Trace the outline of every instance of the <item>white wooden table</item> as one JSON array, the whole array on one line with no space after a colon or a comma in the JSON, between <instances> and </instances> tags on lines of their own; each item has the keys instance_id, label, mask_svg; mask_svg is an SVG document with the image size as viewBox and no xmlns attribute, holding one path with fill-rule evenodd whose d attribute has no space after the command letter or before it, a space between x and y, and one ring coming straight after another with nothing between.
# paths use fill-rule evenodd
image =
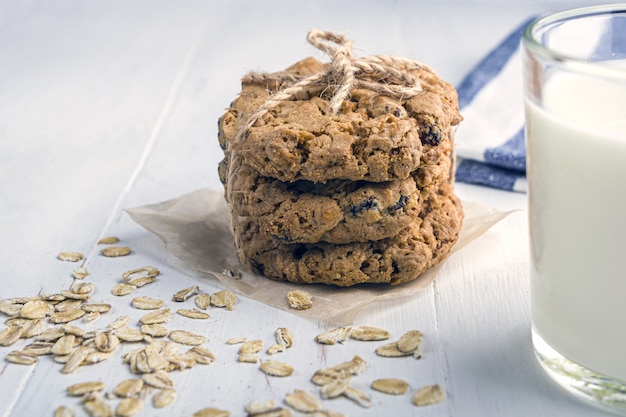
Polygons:
<instances>
[{"instance_id":1,"label":"white wooden table","mask_svg":"<svg viewBox=\"0 0 626 417\"><path fill-rule=\"evenodd\" d=\"M218 281L193 277L182 263L170 256L160 240L133 222L123 209L166 200L200 188L222 189L215 169L222 155L216 139L216 120L239 90L239 78L249 70L277 70L315 52L304 40L309 27L337 30L351 37L358 53L402 55L425 62L454 84L508 31L530 15L584 4L573 0L506 2L495 0L449 1L286 1L74 1L0 0L0 299L54 292L71 287L74 265L55 259L63 249L85 253L85 265L96 288L93 299L113 304L112 312L83 327L97 329L126 313L136 320L142 313L129 307L129 297L116 298L109 292L124 270L150 264L162 270L158 281L140 292L168 300L175 291L195 284L208 293L223 288ZM395 338L411 328L424 331L423 359L380 359L372 352L375 344L352 341L324 348L312 340L326 326L241 297L232 312L212 307L210 320L200 323L174 316L168 328L185 328L205 334L218 362L174 374L178 398L169 408L157 410L146 400L141 416L187 416L204 407L218 407L243 416L243 406L253 399L273 399L278 403L293 389L316 390L308 380L314 371L360 355L369 365L352 383L372 397L373 406L366 410L343 398L324 401L325 407L352 416L592 416L604 414L569 396L546 378L534 360L530 338L526 196L458 183L460 197L500 209L520 209L447 260L437 280L414 299L370 305L355 322L387 328ZM120 380L133 377L119 357L134 346L126 345L109 360L65 376L48 356L31 367L0 362L0 416L47 416L62 403L85 416L78 399L66 396L67 385L88 380L104 380L109 393ZM297 345L275 358L295 365L295 375L285 379L264 377L256 365L236 363L236 347L225 345L226 338L239 336L262 340L269 347L276 327L291 328ZM410 395L419 386L435 383L442 385L448 397L439 404L418 409L410 403ZM99 256L98 238L115 234L135 251L130 257L114 259ZM399 377L411 383L410 394L391 396L371 391L368 383L380 377ZM15 346L0 348L1 357L28 342L19 340Z\"/></svg>"}]
</instances>

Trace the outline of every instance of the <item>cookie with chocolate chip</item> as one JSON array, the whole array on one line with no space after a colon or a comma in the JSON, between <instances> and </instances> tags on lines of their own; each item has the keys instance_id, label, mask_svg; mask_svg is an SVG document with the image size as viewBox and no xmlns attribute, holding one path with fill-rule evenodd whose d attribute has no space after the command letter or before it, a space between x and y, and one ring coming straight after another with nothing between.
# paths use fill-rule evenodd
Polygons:
<instances>
[{"instance_id":1,"label":"cookie with chocolate chip","mask_svg":"<svg viewBox=\"0 0 626 417\"><path fill-rule=\"evenodd\" d=\"M364 181L330 180L323 184L302 180L290 183L263 176L250 167L242 165L237 168L237 174L227 186L231 189L225 194L230 196L228 202L234 217L251 217L258 223L260 232L270 239L285 243L311 243L320 241L334 243L362 242L386 238L394 235L406 227L418 217L423 194L412 177L383 183L373 183Z\"/></svg>"},{"instance_id":2,"label":"cookie with chocolate chip","mask_svg":"<svg viewBox=\"0 0 626 417\"><path fill-rule=\"evenodd\" d=\"M260 231L259 224L252 217L241 217L234 219L232 224L239 257L243 263L250 266L269 278L277 280L299 283L320 283L341 286L350 286L363 283L399 284L413 280L424 272L440 262L447 256L458 237L463 217L463 210L460 202L453 192L451 183L444 183L438 190L427 195L424 199L420 213L416 220L394 236L376 241L336 244L323 242L311 243L282 243L264 236Z\"/></svg>"},{"instance_id":3,"label":"cookie with chocolate chip","mask_svg":"<svg viewBox=\"0 0 626 417\"><path fill-rule=\"evenodd\" d=\"M421 91L408 99L394 98L362 88L353 89L336 115L328 110L334 88L315 86L301 89L288 100L281 101L269 109L248 130L244 129L249 118L261 105L286 86L249 76L243 83L241 93L219 121L219 141L227 155L235 151L243 160L243 164L253 167L262 175L288 182L303 180L320 183L336 179L358 181L383 182L410 177L413 172L450 148L452 128L461 121L455 89L425 66L417 65L403 69L420 81ZM298 79L319 72L328 67L311 58L295 65L280 73L290 75Z\"/></svg>"}]
</instances>

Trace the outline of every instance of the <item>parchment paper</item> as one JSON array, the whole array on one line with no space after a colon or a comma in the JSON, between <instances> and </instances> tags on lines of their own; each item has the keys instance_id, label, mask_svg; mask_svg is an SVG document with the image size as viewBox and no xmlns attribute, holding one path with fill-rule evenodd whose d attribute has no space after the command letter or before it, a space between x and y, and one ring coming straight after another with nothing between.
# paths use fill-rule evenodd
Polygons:
<instances>
[{"instance_id":1,"label":"parchment paper","mask_svg":"<svg viewBox=\"0 0 626 417\"><path fill-rule=\"evenodd\" d=\"M201 189L168 201L126 210L133 220L162 239L168 251L183 262L201 277L216 278L227 288L232 291L258 301L310 319L341 325L351 324L362 308L376 301L412 296L430 284L436 277L441 268L441 264L423 274L414 281L396 286L384 285L360 285L348 288L320 285L303 285L274 281L249 271L238 260L229 226L229 212L222 193L205 189ZM465 217L458 241L452 251L457 251L484 233L492 226L510 213L498 211L473 202L463 202ZM313 297L313 307L307 310L293 310L288 306L286 293L294 289L307 290ZM241 278L234 278L223 273L229 268L241 272Z\"/></svg>"}]
</instances>

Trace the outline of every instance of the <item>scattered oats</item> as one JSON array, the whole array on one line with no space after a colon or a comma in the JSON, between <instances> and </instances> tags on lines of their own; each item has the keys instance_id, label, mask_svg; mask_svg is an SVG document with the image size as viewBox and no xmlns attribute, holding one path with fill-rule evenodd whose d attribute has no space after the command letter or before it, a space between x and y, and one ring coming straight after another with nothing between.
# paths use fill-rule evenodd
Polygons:
<instances>
[{"instance_id":1,"label":"scattered oats","mask_svg":"<svg viewBox=\"0 0 626 417\"><path fill-rule=\"evenodd\" d=\"M110 304L104 303L85 303L87 304L82 304L81 309L82 309L87 312L91 312L106 313L110 311L112 307Z\"/></svg>"},{"instance_id":2,"label":"scattered oats","mask_svg":"<svg viewBox=\"0 0 626 417\"><path fill-rule=\"evenodd\" d=\"M36 319L22 325L23 331L21 337L26 339L30 338L35 337L42 333L46 330L47 326L44 319Z\"/></svg>"},{"instance_id":3,"label":"scattered oats","mask_svg":"<svg viewBox=\"0 0 626 417\"><path fill-rule=\"evenodd\" d=\"M372 381L371 388L377 391L388 394L395 395L400 395L404 394L408 391L409 387L408 383L400 379L392 378L387 378L383 379L379 379Z\"/></svg>"},{"instance_id":4,"label":"scattered oats","mask_svg":"<svg viewBox=\"0 0 626 417\"><path fill-rule=\"evenodd\" d=\"M385 357L395 357L410 356L413 352L403 352L399 350L396 342L380 346L375 349L375 353L380 356Z\"/></svg>"},{"instance_id":5,"label":"scattered oats","mask_svg":"<svg viewBox=\"0 0 626 417\"><path fill-rule=\"evenodd\" d=\"M259 356L253 353L241 353L240 355L239 353L237 360L242 363L258 363L260 359Z\"/></svg>"},{"instance_id":6,"label":"scattered oats","mask_svg":"<svg viewBox=\"0 0 626 417\"><path fill-rule=\"evenodd\" d=\"M164 301L146 296L135 297L131 302L131 305L135 308L143 310L154 310L162 308L164 304Z\"/></svg>"},{"instance_id":7,"label":"scattered oats","mask_svg":"<svg viewBox=\"0 0 626 417\"><path fill-rule=\"evenodd\" d=\"M349 338L351 333L352 329L351 327L339 327L320 334L315 337L315 341L322 344L332 345L336 343L342 343Z\"/></svg>"},{"instance_id":8,"label":"scattered oats","mask_svg":"<svg viewBox=\"0 0 626 417\"><path fill-rule=\"evenodd\" d=\"M82 396L86 394L103 391L105 388L104 382L100 381L91 381L89 382L83 382L74 384L67 387L67 391L68 395L73 396Z\"/></svg>"},{"instance_id":9,"label":"scattered oats","mask_svg":"<svg viewBox=\"0 0 626 417\"><path fill-rule=\"evenodd\" d=\"M170 340L180 344L192 346L198 346L203 344L207 342L207 340L204 336L187 331L183 330L175 330L170 332L168 336Z\"/></svg>"},{"instance_id":10,"label":"scattered oats","mask_svg":"<svg viewBox=\"0 0 626 417\"><path fill-rule=\"evenodd\" d=\"M80 337L84 337L87 335L86 334L85 330L73 325L69 324L63 324L60 329L65 333L67 334L71 334Z\"/></svg>"},{"instance_id":11,"label":"scattered oats","mask_svg":"<svg viewBox=\"0 0 626 417\"><path fill-rule=\"evenodd\" d=\"M126 315L122 315L108 325L109 330L110 329L118 329L126 326L130 321L130 317Z\"/></svg>"},{"instance_id":12,"label":"scattered oats","mask_svg":"<svg viewBox=\"0 0 626 417\"><path fill-rule=\"evenodd\" d=\"M166 369L167 371L180 370L191 368L196 365L196 361L194 356L190 354L177 354L175 355L167 356L166 359L169 363Z\"/></svg>"},{"instance_id":13,"label":"scattered oats","mask_svg":"<svg viewBox=\"0 0 626 417\"><path fill-rule=\"evenodd\" d=\"M13 344L18 340L19 340L23 332L23 327L19 326L15 326L9 325L3 329L0 333L0 346L9 346Z\"/></svg>"},{"instance_id":14,"label":"scattered oats","mask_svg":"<svg viewBox=\"0 0 626 417\"><path fill-rule=\"evenodd\" d=\"M76 336L72 335L65 335L57 340L54 344L50 352L55 355L69 355L73 351L75 342Z\"/></svg>"},{"instance_id":15,"label":"scattered oats","mask_svg":"<svg viewBox=\"0 0 626 417\"><path fill-rule=\"evenodd\" d=\"M207 293L201 293L196 296L194 301L196 305L199 309L204 310L208 309L210 305L211 296Z\"/></svg>"},{"instance_id":16,"label":"scattered oats","mask_svg":"<svg viewBox=\"0 0 626 417\"><path fill-rule=\"evenodd\" d=\"M15 303L10 300L7 300L3 299L5 300L0 300L0 313L2 313L8 316L15 316L19 315L22 308L22 304Z\"/></svg>"},{"instance_id":17,"label":"scattered oats","mask_svg":"<svg viewBox=\"0 0 626 417\"><path fill-rule=\"evenodd\" d=\"M61 405L55 409L54 416L55 417L75 417L76 415L74 411L65 406Z\"/></svg>"},{"instance_id":18,"label":"scattered oats","mask_svg":"<svg viewBox=\"0 0 626 417\"><path fill-rule=\"evenodd\" d=\"M82 363L85 358L89 352L89 348L84 346L80 346L71 353L72 354L66 355L67 359L64 366L60 371L65 374L74 372ZM55 360L57 358L55 355Z\"/></svg>"},{"instance_id":19,"label":"scattered oats","mask_svg":"<svg viewBox=\"0 0 626 417\"><path fill-rule=\"evenodd\" d=\"M13 350L7 354L5 358L8 362L16 364L27 365L32 365L36 363L39 357L34 353L22 350Z\"/></svg>"},{"instance_id":20,"label":"scattered oats","mask_svg":"<svg viewBox=\"0 0 626 417\"><path fill-rule=\"evenodd\" d=\"M309 391L299 390L294 390L293 393L290 393L285 396L285 403L297 411L308 413L318 411L322 409L322 403L320 399Z\"/></svg>"},{"instance_id":21,"label":"scattered oats","mask_svg":"<svg viewBox=\"0 0 626 417\"><path fill-rule=\"evenodd\" d=\"M160 371L150 374L146 374L142 375L142 379L144 383L154 388L161 389L168 389L174 387L174 381L168 373L164 371Z\"/></svg>"},{"instance_id":22,"label":"scattered oats","mask_svg":"<svg viewBox=\"0 0 626 417\"><path fill-rule=\"evenodd\" d=\"M145 315L139 319L139 322L143 324L158 324L168 322L172 317L170 308L166 308L166 309L154 311Z\"/></svg>"},{"instance_id":23,"label":"scattered oats","mask_svg":"<svg viewBox=\"0 0 626 417\"><path fill-rule=\"evenodd\" d=\"M97 244L100 245L109 245L118 243L120 241L118 237L112 236L108 236L110 237L104 237L99 240L98 240Z\"/></svg>"},{"instance_id":24,"label":"scattered oats","mask_svg":"<svg viewBox=\"0 0 626 417\"><path fill-rule=\"evenodd\" d=\"M434 404L439 402L443 400L445 396L444 392L438 384L430 386L425 386L417 390L412 397L412 401L414 405L418 406L422 406Z\"/></svg>"},{"instance_id":25,"label":"scattered oats","mask_svg":"<svg viewBox=\"0 0 626 417\"><path fill-rule=\"evenodd\" d=\"M371 400L366 394L359 390L353 387L348 386L342 394L345 397L353 401L362 407L367 408L371 407Z\"/></svg>"},{"instance_id":26,"label":"scattered oats","mask_svg":"<svg viewBox=\"0 0 626 417\"><path fill-rule=\"evenodd\" d=\"M281 327L276 329L275 334L276 339L277 343L286 347L286 348L290 348L293 346L294 342L293 338L290 332L287 328Z\"/></svg>"},{"instance_id":27,"label":"scattered oats","mask_svg":"<svg viewBox=\"0 0 626 417\"><path fill-rule=\"evenodd\" d=\"M319 386L323 386L333 382L339 379L343 379L347 373L333 370L331 369L322 369L315 372L310 381Z\"/></svg>"},{"instance_id":28,"label":"scattered oats","mask_svg":"<svg viewBox=\"0 0 626 417\"><path fill-rule=\"evenodd\" d=\"M26 345L22 350L27 353L32 354L39 356L51 354L54 343L50 342L36 342Z\"/></svg>"},{"instance_id":29,"label":"scattered oats","mask_svg":"<svg viewBox=\"0 0 626 417\"><path fill-rule=\"evenodd\" d=\"M293 373L294 369L291 365L281 362L272 360L268 360L261 364L260 367L261 371L270 376L283 377L289 376Z\"/></svg>"},{"instance_id":30,"label":"scattered oats","mask_svg":"<svg viewBox=\"0 0 626 417\"><path fill-rule=\"evenodd\" d=\"M89 346L91 347L95 347L95 336L99 333L106 330L101 329L97 331L93 331L85 332L84 337L80 339L81 341L81 345Z\"/></svg>"},{"instance_id":31,"label":"scattered oats","mask_svg":"<svg viewBox=\"0 0 626 417\"><path fill-rule=\"evenodd\" d=\"M119 345L120 341L118 337L114 334L110 332L104 332L98 334L95 338L95 346L99 351L104 352L111 352Z\"/></svg>"},{"instance_id":32,"label":"scattered oats","mask_svg":"<svg viewBox=\"0 0 626 417\"><path fill-rule=\"evenodd\" d=\"M287 297L289 305L292 309L301 310L305 310L310 308L313 306L312 297L308 292L300 290L293 290L287 293Z\"/></svg>"},{"instance_id":33,"label":"scattered oats","mask_svg":"<svg viewBox=\"0 0 626 417\"><path fill-rule=\"evenodd\" d=\"M174 389L162 389L157 392L153 397L152 403L155 408L162 408L166 407L172 403L176 398L177 394Z\"/></svg>"},{"instance_id":34,"label":"scattered oats","mask_svg":"<svg viewBox=\"0 0 626 417\"><path fill-rule=\"evenodd\" d=\"M216 358L214 354L208 349L200 346L196 346L188 350L186 354L190 355L197 363L207 365L215 362Z\"/></svg>"},{"instance_id":35,"label":"scattered oats","mask_svg":"<svg viewBox=\"0 0 626 417\"><path fill-rule=\"evenodd\" d=\"M61 293L65 298L71 299L82 300L86 300L90 298L91 294L92 293L87 293L79 294L81 293L76 293L70 290L62 290Z\"/></svg>"},{"instance_id":36,"label":"scattered oats","mask_svg":"<svg viewBox=\"0 0 626 417\"><path fill-rule=\"evenodd\" d=\"M335 398L343 394L350 385L351 379L349 376L342 377L335 379L328 383L322 386L320 390L320 394L322 398L326 399Z\"/></svg>"},{"instance_id":37,"label":"scattered oats","mask_svg":"<svg viewBox=\"0 0 626 417\"><path fill-rule=\"evenodd\" d=\"M162 370L168 367L169 363L166 359L162 357L158 349L156 344L150 343L152 344L147 345L139 355L139 359L137 362L137 369L144 373L149 373ZM144 355L145 357L145 363L148 367L142 368Z\"/></svg>"},{"instance_id":38,"label":"scattered oats","mask_svg":"<svg viewBox=\"0 0 626 417\"><path fill-rule=\"evenodd\" d=\"M135 415L140 412L143 406L143 402L142 402L141 398L135 397L128 397L130 398L125 398L121 400L116 409L116 416L123 417L130 417Z\"/></svg>"},{"instance_id":39,"label":"scattered oats","mask_svg":"<svg viewBox=\"0 0 626 417\"><path fill-rule=\"evenodd\" d=\"M114 286L111 291L113 295L118 296L124 296L129 294L133 292L137 289L137 287L133 285L125 283L119 283Z\"/></svg>"},{"instance_id":40,"label":"scattered oats","mask_svg":"<svg viewBox=\"0 0 626 417\"><path fill-rule=\"evenodd\" d=\"M124 246L110 246L103 248L100 252L103 256L108 257L117 257L124 256L128 255L132 253L132 249L130 247Z\"/></svg>"},{"instance_id":41,"label":"scattered oats","mask_svg":"<svg viewBox=\"0 0 626 417\"><path fill-rule=\"evenodd\" d=\"M193 414L192 417L228 417L232 414L228 411L215 408L209 407L210 408L205 408L198 411Z\"/></svg>"},{"instance_id":42,"label":"scattered oats","mask_svg":"<svg viewBox=\"0 0 626 417\"><path fill-rule=\"evenodd\" d=\"M100 351L94 348L88 348L87 353L84 359L81 363L81 365L85 365L99 363L103 361L108 359L112 354L112 352L106 352Z\"/></svg>"},{"instance_id":43,"label":"scattered oats","mask_svg":"<svg viewBox=\"0 0 626 417\"><path fill-rule=\"evenodd\" d=\"M222 290L218 292L211 295L210 300L211 305L222 308L223 307L232 312L233 306L237 302L237 297L231 291L227 290Z\"/></svg>"},{"instance_id":44,"label":"scattered oats","mask_svg":"<svg viewBox=\"0 0 626 417\"><path fill-rule=\"evenodd\" d=\"M154 324L146 324L142 325L140 329L143 334L148 335L154 337L164 337L169 334L169 330L161 324L156 323Z\"/></svg>"},{"instance_id":45,"label":"scattered oats","mask_svg":"<svg viewBox=\"0 0 626 417\"><path fill-rule=\"evenodd\" d=\"M92 322L96 320L100 317L100 313L98 312L89 312L91 313L87 313L83 318L83 321L87 323Z\"/></svg>"},{"instance_id":46,"label":"scattered oats","mask_svg":"<svg viewBox=\"0 0 626 417\"><path fill-rule=\"evenodd\" d=\"M50 302L51 303L57 303L66 299L63 295L59 293L54 293L56 294L47 294L41 295L41 300Z\"/></svg>"},{"instance_id":47,"label":"scattered oats","mask_svg":"<svg viewBox=\"0 0 626 417\"><path fill-rule=\"evenodd\" d=\"M240 271L232 268L227 268L222 272L224 273L222 274L235 279L241 279L242 275Z\"/></svg>"},{"instance_id":48,"label":"scattered oats","mask_svg":"<svg viewBox=\"0 0 626 417\"><path fill-rule=\"evenodd\" d=\"M415 351L420 347L422 340L423 333L416 330L412 330L407 332L398 339L397 344L398 350L402 352L411 353Z\"/></svg>"},{"instance_id":49,"label":"scattered oats","mask_svg":"<svg viewBox=\"0 0 626 417\"><path fill-rule=\"evenodd\" d=\"M98 397L92 397L83 402L83 407L90 417L113 417L114 413L113 409L102 399Z\"/></svg>"},{"instance_id":50,"label":"scattered oats","mask_svg":"<svg viewBox=\"0 0 626 417\"><path fill-rule=\"evenodd\" d=\"M181 309L177 310L177 314L178 314L185 317L193 319L209 319L210 315L199 310L194 308L195 309Z\"/></svg>"},{"instance_id":51,"label":"scattered oats","mask_svg":"<svg viewBox=\"0 0 626 417\"><path fill-rule=\"evenodd\" d=\"M266 352L269 355L273 355L278 353L283 352L287 349L287 346L282 344L274 344L269 347Z\"/></svg>"},{"instance_id":52,"label":"scattered oats","mask_svg":"<svg viewBox=\"0 0 626 417\"><path fill-rule=\"evenodd\" d=\"M269 412L274 410L276 407L275 402L272 400L262 401L258 400L254 400L249 403L245 406L245 410L248 415L262 415Z\"/></svg>"},{"instance_id":53,"label":"scattered oats","mask_svg":"<svg viewBox=\"0 0 626 417\"><path fill-rule=\"evenodd\" d=\"M126 327L121 327L115 331L115 335L122 341L127 342L138 342L144 340L145 335L139 330Z\"/></svg>"},{"instance_id":54,"label":"scattered oats","mask_svg":"<svg viewBox=\"0 0 626 417\"><path fill-rule=\"evenodd\" d=\"M14 316L6 319L4 323L8 326L16 326L21 327L23 328L29 324L31 320L29 319L22 318L18 316Z\"/></svg>"},{"instance_id":55,"label":"scattered oats","mask_svg":"<svg viewBox=\"0 0 626 417\"><path fill-rule=\"evenodd\" d=\"M72 272L72 276L76 279L80 279L81 280L88 276L90 274L89 273L86 268L82 267L77 269Z\"/></svg>"},{"instance_id":56,"label":"scattered oats","mask_svg":"<svg viewBox=\"0 0 626 417\"><path fill-rule=\"evenodd\" d=\"M60 260L64 261L73 262L77 262L83 259L84 259L84 255L82 253L78 252L65 251L58 254L57 258Z\"/></svg>"},{"instance_id":57,"label":"scattered oats","mask_svg":"<svg viewBox=\"0 0 626 417\"><path fill-rule=\"evenodd\" d=\"M54 356L53 358L54 362L62 364L66 364L69 360L70 355L62 355L58 356Z\"/></svg>"},{"instance_id":58,"label":"scattered oats","mask_svg":"<svg viewBox=\"0 0 626 417\"><path fill-rule=\"evenodd\" d=\"M191 287L185 288L176 292L172 297L173 301L178 302L183 302L187 300L189 298L199 293L199 287L197 286L193 286Z\"/></svg>"},{"instance_id":59,"label":"scattered oats","mask_svg":"<svg viewBox=\"0 0 626 417\"><path fill-rule=\"evenodd\" d=\"M30 301L24 304L20 311L20 315L22 318L33 319L40 319L44 318L51 313L52 309L50 305L47 302L38 300L40 301Z\"/></svg>"},{"instance_id":60,"label":"scattered oats","mask_svg":"<svg viewBox=\"0 0 626 417\"><path fill-rule=\"evenodd\" d=\"M54 305L54 310L57 312L61 312L79 308L82 304L84 300L76 299L65 299L65 300L58 303Z\"/></svg>"},{"instance_id":61,"label":"scattered oats","mask_svg":"<svg viewBox=\"0 0 626 417\"><path fill-rule=\"evenodd\" d=\"M95 287L92 283L85 282L81 282L81 283L76 284L71 287L71 291L76 294L90 294L94 291Z\"/></svg>"},{"instance_id":62,"label":"scattered oats","mask_svg":"<svg viewBox=\"0 0 626 417\"><path fill-rule=\"evenodd\" d=\"M353 328L351 333L349 337L356 340L365 341L379 341L386 340L390 337L390 333L385 329L369 326L360 326Z\"/></svg>"},{"instance_id":63,"label":"scattered oats","mask_svg":"<svg viewBox=\"0 0 626 417\"><path fill-rule=\"evenodd\" d=\"M158 269L151 266L146 266L134 269L127 271L122 274L122 278L125 283L130 283L130 281L142 278L153 278L157 277L160 273Z\"/></svg>"},{"instance_id":64,"label":"scattered oats","mask_svg":"<svg viewBox=\"0 0 626 417\"><path fill-rule=\"evenodd\" d=\"M233 345L237 344L241 344L247 341L247 338L243 337L233 337L235 338L230 338L226 340L226 344Z\"/></svg>"},{"instance_id":65,"label":"scattered oats","mask_svg":"<svg viewBox=\"0 0 626 417\"><path fill-rule=\"evenodd\" d=\"M239 350L239 353L245 354L249 353L252 354L260 352L264 347L263 341L261 340L251 340L243 343Z\"/></svg>"},{"instance_id":66,"label":"scattered oats","mask_svg":"<svg viewBox=\"0 0 626 417\"><path fill-rule=\"evenodd\" d=\"M57 340L65 334L65 332L63 328L56 327L52 327L47 329L43 332L40 335L36 336L36 340L44 342L53 342Z\"/></svg>"},{"instance_id":67,"label":"scattered oats","mask_svg":"<svg viewBox=\"0 0 626 417\"><path fill-rule=\"evenodd\" d=\"M359 356L355 355L350 361L346 361L332 367L330 369L334 371L340 372L344 372L348 373L352 375L357 375L361 373L365 369L367 362Z\"/></svg>"},{"instance_id":68,"label":"scattered oats","mask_svg":"<svg viewBox=\"0 0 626 417\"><path fill-rule=\"evenodd\" d=\"M156 281L156 277L141 277L129 281L128 284L134 286L138 288L155 282Z\"/></svg>"}]
</instances>

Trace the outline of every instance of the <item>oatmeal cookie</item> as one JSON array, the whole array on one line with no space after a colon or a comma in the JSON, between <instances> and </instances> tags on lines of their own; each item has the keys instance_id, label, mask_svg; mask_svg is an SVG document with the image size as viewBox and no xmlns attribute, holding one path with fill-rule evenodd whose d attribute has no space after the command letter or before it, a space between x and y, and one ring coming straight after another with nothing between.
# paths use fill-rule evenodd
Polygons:
<instances>
[{"instance_id":1,"label":"oatmeal cookie","mask_svg":"<svg viewBox=\"0 0 626 417\"><path fill-rule=\"evenodd\" d=\"M417 66L406 70L421 81L422 91L408 99L396 99L364 89L352 89L349 100L345 100L338 115L329 111L329 101L334 91L331 87L313 87L300 92L290 100L282 101L264 114L242 137L238 135L250 114L284 86L263 82L252 78L243 83L241 93L219 121L219 141L228 158L235 151L249 165L265 176L289 182L304 180L315 182L325 182L332 179L363 180L374 182L384 182L396 179L406 179L424 163L445 152L446 144L450 147L452 127L460 122L456 92L450 84L442 80L427 67ZM297 76L314 74L327 67L310 57L283 72Z\"/></svg>"},{"instance_id":2,"label":"oatmeal cookie","mask_svg":"<svg viewBox=\"0 0 626 417\"><path fill-rule=\"evenodd\" d=\"M268 278L299 283L320 283L341 286L350 286L361 283L377 283L398 284L413 280L424 272L444 259L456 241L462 224L463 214L461 203L453 193L452 185L446 182L437 192L432 193L425 198L420 215L413 223L392 237L376 241L342 244L319 243L301 244L286 244L266 239L259 231L259 224L249 217L240 217L233 220L236 244L241 261L257 270Z\"/></svg>"},{"instance_id":3,"label":"oatmeal cookie","mask_svg":"<svg viewBox=\"0 0 626 417\"><path fill-rule=\"evenodd\" d=\"M237 168L237 174L227 186L232 188L228 202L234 217L251 217L258 223L260 232L267 237L283 243L312 243L320 241L340 244L384 239L396 234L418 218L421 210L420 200L425 192L420 190L412 177L383 183L374 183L362 181L331 180L323 184L302 180L290 183L262 176L253 169L244 165Z\"/></svg>"}]
</instances>

